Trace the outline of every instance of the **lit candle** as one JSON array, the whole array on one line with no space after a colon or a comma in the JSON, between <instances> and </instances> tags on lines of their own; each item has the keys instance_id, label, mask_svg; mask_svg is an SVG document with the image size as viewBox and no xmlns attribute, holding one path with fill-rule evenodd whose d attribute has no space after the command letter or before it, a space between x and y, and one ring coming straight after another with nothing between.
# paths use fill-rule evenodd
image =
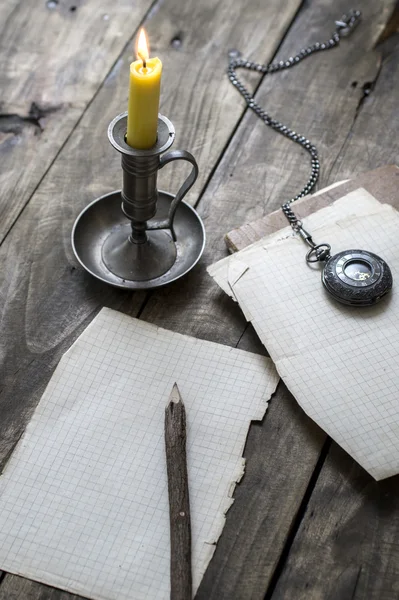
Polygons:
<instances>
[{"instance_id":1,"label":"lit candle","mask_svg":"<svg viewBox=\"0 0 399 600\"><path fill-rule=\"evenodd\" d=\"M132 147L142 149L146 149L150 148L155 144L157 137L157 131L162 63L159 58L149 58L149 51L145 31L141 29L138 40L137 49L138 60L134 61L130 66L130 78L128 111L127 128L127 143Z\"/></svg>"}]
</instances>

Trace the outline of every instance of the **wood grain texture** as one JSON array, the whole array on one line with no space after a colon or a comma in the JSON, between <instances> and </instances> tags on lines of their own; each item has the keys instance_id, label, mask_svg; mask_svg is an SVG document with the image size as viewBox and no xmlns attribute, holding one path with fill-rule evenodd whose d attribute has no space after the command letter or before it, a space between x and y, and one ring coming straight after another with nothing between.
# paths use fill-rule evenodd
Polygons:
<instances>
[{"instance_id":1,"label":"wood grain texture","mask_svg":"<svg viewBox=\"0 0 399 600\"><path fill-rule=\"evenodd\" d=\"M382 31L378 39L377 43L382 43L391 36L399 32L399 0L396 0L396 4L393 12L385 27Z\"/></svg>"},{"instance_id":2,"label":"wood grain texture","mask_svg":"<svg viewBox=\"0 0 399 600\"><path fill-rule=\"evenodd\" d=\"M176 383L175 383L168 403L165 409L165 444L168 487L170 525L170 575L171 589L170 596L171 600L191 600L192 594L191 545L191 524L186 447L186 439L187 435L185 407Z\"/></svg>"},{"instance_id":3,"label":"wood grain texture","mask_svg":"<svg viewBox=\"0 0 399 600\"><path fill-rule=\"evenodd\" d=\"M221 0L216 3L212 0L194 1L171 0L147 19L146 26L153 53L162 57L164 68L160 111L173 121L176 131L176 148L186 149L194 154L200 169L198 181L185 200L192 204L197 202L199 194L210 177L243 113L244 106L229 83L226 74L229 49L240 48L247 56L270 60L301 4L301 0L283 0L278 4L276 0L263 3L258 0ZM161 170L159 177L160 188L176 192L182 180L181 166L175 163ZM251 79L253 86L260 82L260 75L253 73Z\"/></svg>"},{"instance_id":4,"label":"wood grain texture","mask_svg":"<svg viewBox=\"0 0 399 600\"><path fill-rule=\"evenodd\" d=\"M81 209L97 196L119 187L121 178L120 158L108 144L106 133L109 121L126 107L128 65L132 58L132 48L127 48L103 84L101 89L0 248L1 357L0 424L0 465L4 463L23 431L60 357L103 305L137 315L146 295L115 290L97 281L77 267L70 245L70 234L73 222ZM178 142L195 154L201 165L201 178L195 193L200 192L230 137L242 113L242 105L238 104L226 80L218 81L226 67L226 50L232 45L238 45L248 53L269 59L295 14L301 0L273 0L260 7L257 0L236 2L222 0L215 5L213 0L203 2L172 0L150 14L146 24L154 53L161 55L164 65L164 90L161 110L175 122ZM233 345L240 339L246 325L236 308L236 331L231 338ZM164 186L172 190L177 188L172 169L167 173L162 171ZM30 598L29 584L24 584L19 598ZM168 311L165 306L163 326L169 326ZM12 586L7 575L2 584ZM186 314L186 325L189 330L190 314ZM173 288L179 292L179 284Z\"/></svg>"},{"instance_id":5,"label":"wood grain texture","mask_svg":"<svg viewBox=\"0 0 399 600\"><path fill-rule=\"evenodd\" d=\"M256 96L258 103L271 115L308 137L319 150L321 165L319 189L340 179L347 178L380 165L395 162L395 157L364 166L351 163L344 173L338 172L337 165L341 160L341 152L347 141L354 134L353 127L361 105L368 103L364 95L378 76L382 59L380 51L373 50L373 46L391 13L394 2L389 0L382 3L367 2L362 5L363 20L350 37L342 39L338 47L329 51L311 56L291 69L265 78ZM221 220L228 204L234 218L230 219L231 229L256 220L276 209L301 189L310 171L309 155L302 149L266 126L253 114L247 113L244 118L210 183L202 207L206 215L208 202L211 210L219 210ZM326 39L334 28L334 19L347 9L347 2L326 2L306 4L277 56L284 59L310 43ZM395 100L391 98L387 101L394 111ZM247 203L251 203L252 211L247 210Z\"/></svg>"},{"instance_id":6,"label":"wood grain texture","mask_svg":"<svg viewBox=\"0 0 399 600\"><path fill-rule=\"evenodd\" d=\"M314 212L323 208L344 195L361 187L365 189L381 202L389 203L398 208L399 199L397 194L399 179L399 167L391 165L385 167L381 167L355 177L330 189L322 190L315 195L305 197L296 202L294 209L297 216L302 219ZM225 242L231 252L239 251L258 240L287 226L287 221L283 212L279 209L255 221L233 230L225 236Z\"/></svg>"},{"instance_id":7,"label":"wood grain texture","mask_svg":"<svg viewBox=\"0 0 399 600\"><path fill-rule=\"evenodd\" d=\"M359 110L350 129L347 134L342 150L331 171L332 180L344 179L348 177L349 173L365 171L389 164L398 163L399 149L399 140L398 136L399 124L398 100L399 90L399 49L398 34L394 34L378 47L381 58L378 74L368 92L364 97Z\"/></svg>"},{"instance_id":8,"label":"wood grain texture","mask_svg":"<svg viewBox=\"0 0 399 600\"><path fill-rule=\"evenodd\" d=\"M133 42L131 38L151 4L151 0L136 2L126 0L116 3L109 0L78 2L71 0L59 0L53 9L47 8L46 2L13 0L13 10L8 10L9 18L3 19L4 31L0 29L1 49L0 61L2 93L0 99L0 158L2 163L0 181L0 243L6 234L91 100L126 44L119 89L116 96L119 100L116 112L106 111L108 121L127 107L128 65L133 58ZM178 139L194 151L200 164L203 181L207 178L231 131L231 124L239 118L243 107L231 100L234 94L224 77L227 53L230 43L242 45L249 54L256 53L266 59L271 56L301 0L284 0L273 22L270 17L277 0L260 12L265 21L254 21L257 7L254 2L248 4L244 19L244 2L219 2L215 8L213 0L201 3L172 1L159 8L156 1L147 23L153 54L160 52L164 65L163 103L179 134ZM249 39L243 40L242 21L255 22L255 29ZM173 165L163 178L170 184L179 170ZM225 119L224 109L230 104L231 119ZM101 144L104 144L106 129L101 129ZM102 112L107 110L107 104L101 104Z\"/></svg>"},{"instance_id":9,"label":"wood grain texture","mask_svg":"<svg viewBox=\"0 0 399 600\"><path fill-rule=\"evenodd\" d=\"M396 600L399 596L399 547L398 543L399 529L399 476L376 482L341 449L334 444L316 485L297 536L292 546L287 563L272 598L278 600L294 597L298 600L317 600L327 598L331 600Z\"/></svg>"},{"instance_id":10,"label":"wood grain texture","mask_svg":"<svg viewBox=\"0 0 399 600\"><path fill-rule=\"evenodd\" d=\"M98 89L105 77L151 5L152 0L143 0L139 2L104 0L59 0L54 2L43 0L8 0L0 5L0 83L0 243L14 222Z\"/></svg>"},{"instance_id":11,"label":"wood grain texture","mask_svg":"<svg viewBox=\"0 0 399 600\"><path fill-rule=\"evenodd\" d=\"M31 581L19 576L11 575L7 575L0 587L0 600L20 600L24 598L31 600L85 600L83 597L67 593L44 585L40 583Z\"/></svg>"},{"instance_id":12,"label":"wood grain texture","mask_svg":"<svg viewBox=\"0 0 399 600\"><path fill-rule=\"evenodd\" d=\"M292 597L309 600L324 598L331 600L393 600L399 597L399 547L397 542L399 533L399 476L376 482L342 450L333 444L316 486L305 515L272 598L278 600ZM399 116L390 98L398 98L399 84L397 76L399 53L399 39L397 35L385 41L381 49L384 57L380 74L375 86L361 108L342 153L342 160L337 161L337 177L345 177L356 164L363 169L391 160L398 154ZM380 135L385 129L390 135Z\"/></svg>"}]
</instances>

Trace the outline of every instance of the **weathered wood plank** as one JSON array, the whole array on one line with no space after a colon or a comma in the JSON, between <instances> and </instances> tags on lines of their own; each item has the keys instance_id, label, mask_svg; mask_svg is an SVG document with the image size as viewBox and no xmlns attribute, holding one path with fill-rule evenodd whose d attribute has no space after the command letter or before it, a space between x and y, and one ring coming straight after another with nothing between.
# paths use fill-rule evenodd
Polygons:
<instances>
[{"instance_id":1,"label":"weathered wood plank","mask_svg":"<svg viewBox=\"0 0 399 600\"><path fill-rule=\"evenodd\" d=\"M104 0L57 0L52 2L44 0L10 0L1 3L0 16L0 122L0 243L14 222L102 82L151 5L152 0L144 0L140 2Z\"/></svg>"},{"instance_id":2,"label":"weathered wood plank","mask_svg":"<svg viewBox=\"0 0 399 600\"><path fill-rule=\"evenodd\" d=\"M334 166L347 139L352 133L352 127L366 91L378 76L381 63L381 55L373 50L373 45L383 29L384 19L388 19L393 2L376 5L370 2L362 6L363 21L351 36L342 40L339 47L325 53L312 56L293 68L265 79L257 95L258 102L272 115L302 132L318 147L322 166L319 189L339 179L354 176L353 165L343 173L338 173ZM247 113L238 131L224 156L222 163L209 184L207 198L214 198L212 210L224 211L227 200L234 208L232 228L257 219L279 207L283 201L295 195L307 178L310 167L307 153L291 142L265 126L251 113ZM309 22L302 25L296 36L288 37L280 54L283 59L311 41L324 39L333 29L334 15L345 9L344 3L334 3L327 6L314 3L307 8ZM371 164L359 165L354 173L375 168L371 160ZM247 214L246 207L248 195L252 202L252 211ZM392 156L377 165L395 162ZM313 23L320 22L318 30ZM206 211L206 199L202 210Z\"/></svg>"},{"instance_id":3,"label":"weathered wood plank","mask_svg":"<svg viewBox=\"0 0 399 600\"><path fill-rule=\"evenodd\" d=\"M367 190L379 201L390 203L396 207L398 202L397 191L399 176L399 166L389 165L372 170L341 183L331 188L327 187L325 191L320 190L317 194L305 197L295 203L295 214L301 219L322 208L346 194L361 187ZM265 236L288 226L283 210L279 209L255 221L235 229L228 233L225 237L226 244L230 251L237 252Z\"/></svg>"},{"instance_id":4,"label":"weathered wood plank","mask_svg":"<svg viewBox=\"0 0 399 600\"><path fill-rule=\"evenodd\" d=\"M376 482L343 451L333 444L310 501L307 510L272 598L277 600L295 596L296 600L327 598L334 600L359 599L376 600L392 600L399 596L399 547L397 542L399 533L399 476ZM337 177L344 177L357 166L363 169L381 164L397 156L398 150L399 120L395 100L398 96L399 40L397 36L386 41L382 48L384 59L376 85L362 106L335 169ZM390 134L381 136L384 130Z\"/></svg>"},{"instance_id":5,"label":"weathered wood plank","mask_svg":"<svg viewBox=\"0 0 399 600\"><path fill-rule=\"evenodd\" d=\"M29 600L85 600L83 597L67 593L36 582L31 581L19 576L7 575L0 587L0 600L19 600L26 598Z\"/></svg>"},{"instance_id":6,"label":"weathered wood plank","mask_svg":"<svg viewBox=\"0 0 399 600\"><path fill-rule=\"evenodd\" d=\"M1 280L0 293L2 312L1 334L2 352L2 389L0 395L0 459L3 463L22 431L61 355L93 317L101 306L105 305L137 315L145 294L129 294L107 287L76 268L69 242L72 224L80 209L96 196L119 186L121 175L118 157L105 140L108 121L125 108L127 97L127 72L132 55L130 47L120 59L59 156L0 249ZM159 53L164 63L164 91L161 109L175 122L179 143L195 153L201 165L201 179L196 191L201 189L224 148L242 113L242 107L224 78L219 80L226 67L226 51L231 45L240 46L248 53L269 59L299 6L299 0L274 0L262 6L255 0L238 4L230 0L182 3L178 0L171 0L169 4L160 6L159 11L151 14L147 24L154 53ZM236 311L238 326L233 343L238 341L246 325ZM166 188L174 177L173 173L163 173ZM25 587L19 598L29 598L29 587ZM251 27L251 36L241 28L246 23ZM176 38L179 33L183 45L176 48Z\"/></svg>"},{"instance_id":7,"label":"weathered wood plank","mask_svg":"<svg viewBox=\"0 0 399 600\"><path fill-rule=\"evenodd\" d=\"M399 73L399 51L398 36L394 35L383 43L379 48L382 58L379 71L368 93L364 98L361 107L353 124L347 134L344 146L333 166L331 173L332 179L344 179L355 170L364 171L391 163L398 163L399 149L398 129L399 129L398 99L399 89L398 79Z\"/></svg>"},{"instance_id":8,"label":"weathered wood plank","mask_svg":"<svg viewBox=\"0 0 399 600\"><path fill-rule=\"evenodd\" d=\"M272 598L276 600L294 597L298 600L310 600L324 598L332 600L395 600L399 594L399 521L398 498L399 480L397 476L377 483L341 449L334 443L310 500L306 513L290 552L287 562Z\"/></svg>"}]
</instances>

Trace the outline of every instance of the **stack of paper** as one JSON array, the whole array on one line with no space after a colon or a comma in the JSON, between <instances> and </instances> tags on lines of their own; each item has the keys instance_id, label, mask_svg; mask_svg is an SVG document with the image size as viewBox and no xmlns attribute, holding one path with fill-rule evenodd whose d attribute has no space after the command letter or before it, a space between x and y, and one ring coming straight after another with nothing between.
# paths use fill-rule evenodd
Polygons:
<instances>
[{"instance_id":1,"label":"stack of paper","mask_svg":"<svg viewBox=\"0 0 399 600\"><path fill-rule=\"evenodd\" d=\"M304 410L365 468L378 480L399 472L399 403L397 396L399 381L399 302L396 287L388 297L374 307L358 308L341 305L328 296L321 283L319 266L311 267L304 261L308 246L288 227L213 265L209 271L221 287L239 302L247 320L251 321L274 361L279 373ZM347 249L361 248L382 256L390 265L395 281L399 281L399 213L391 206L380 204L366 190L359 189L338 200L330 206L310 215L304 222L305 229L311 231L316 242L329 242L334 254Z\"/></svg>"}]
</instances>

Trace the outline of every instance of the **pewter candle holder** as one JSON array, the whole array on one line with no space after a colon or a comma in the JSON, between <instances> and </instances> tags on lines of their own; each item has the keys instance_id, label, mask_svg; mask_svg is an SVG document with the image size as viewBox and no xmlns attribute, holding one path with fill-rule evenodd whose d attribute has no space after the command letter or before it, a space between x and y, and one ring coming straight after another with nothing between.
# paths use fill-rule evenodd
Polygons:
<instances>
[{"instance_id":1,"label":"pewter candle holder","mask_svg":"<svg viewBox=\"0 0 399 600\"><path fill-rule=\"evenodd\" d=\"M121 153L123 177L122 189L98 198L82 211L75 222L72 233L72 244L75 255L85 269L99 279L118 287L133 289L147 289L162 286L183 276L198 262L205 246L205 233L202 221L194 209L182 200L197 179L198 167L194 157L188 151L176 150L164 154L174 142L175 132L173 125L166 117L159 115L158 122L157 142L151 149L143 150L132 148L125 141L127 126L127 113L122 113L111 122L108 129L108 138L115 149ZM191 171L175 196L157 189L158 170L175 160L185 160L192 165Z\"/></svg>"}]
</instances>

